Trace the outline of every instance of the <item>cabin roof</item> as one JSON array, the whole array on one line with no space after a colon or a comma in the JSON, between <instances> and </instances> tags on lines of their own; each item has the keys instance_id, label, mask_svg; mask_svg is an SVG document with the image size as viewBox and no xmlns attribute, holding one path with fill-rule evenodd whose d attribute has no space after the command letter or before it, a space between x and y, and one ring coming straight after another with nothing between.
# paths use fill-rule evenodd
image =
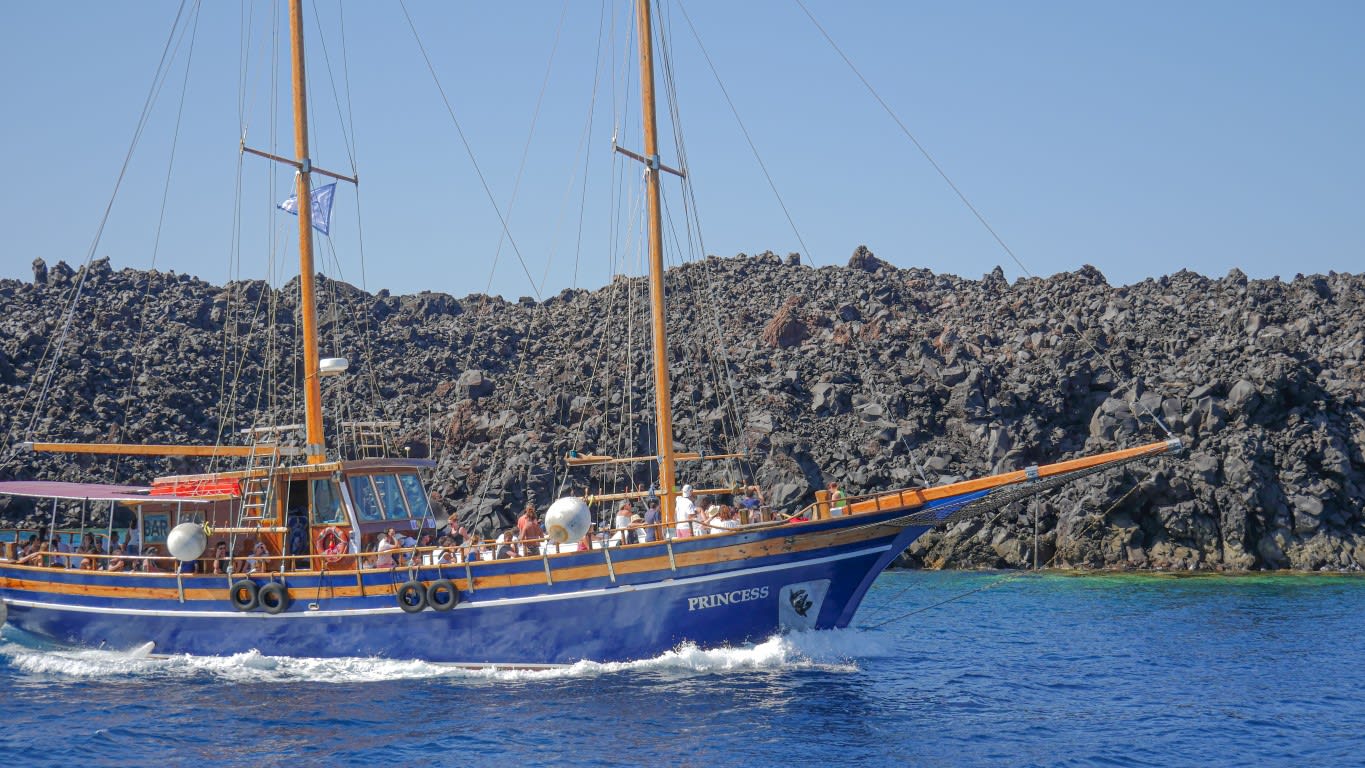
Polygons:
<instances>
[{"instance_id":1,"label":"cabin roof","mask_svg":"<svg viewBox=\"0 0 1365 768\"><path fill-rule=\"evenodd\" d=\"M164 476L153 480L153 486L164 486L169 484L240 479L250 476L280 475L295 476L302 478L323 476L339 470L345 472L358 471L431 469L436 466L436 462L428 459L392 458L372 458L358 460L325 462L313 465L306 464L282 467L271 470L260 468L253 470L233 470L210 473Z\"/></svg>"},{"instance_id":2,"label":"cabin roof","mask_svg":"<svg viewBox=\"0 0 1365 768\"><path fill-rule=\"evenodd\" d=\"M344 461L340 463L343 473L358 470L407 469L428 469L436 466L436 462L429 459L391 458L374 458L367 459Z\"/></svg>"},{"instance_id":3,"label":"cabin roof","mask_svg":"<svg viewBox=\"0 0 1365 768\"><path fill-rule=\"evenodd\" d=\"M168 503L211 503L214 499L184 497L169 495L150 495L150 487L52 481L0 481L0 495L87 501L110 501L129 504Z\"/></svg>"}]
</instances>

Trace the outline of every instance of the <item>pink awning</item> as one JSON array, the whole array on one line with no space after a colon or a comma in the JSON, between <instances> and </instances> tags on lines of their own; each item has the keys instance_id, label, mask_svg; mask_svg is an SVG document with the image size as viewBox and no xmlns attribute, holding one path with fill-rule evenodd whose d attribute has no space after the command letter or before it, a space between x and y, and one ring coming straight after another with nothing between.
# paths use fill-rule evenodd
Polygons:
<instances>
[{"instance_id":1,"label":"pink awning","mask_svg":"<svg viewBox=\"0 0 1365 768\"><path fill-rule=\"evenodd\" d=\"M49 481L0 481L0 495L71 500L110 501L131 504L162 503L208 503L213 499L192 498L162 495L149 497L149 487L137 486Z\"/></svg>"}]
</instances>

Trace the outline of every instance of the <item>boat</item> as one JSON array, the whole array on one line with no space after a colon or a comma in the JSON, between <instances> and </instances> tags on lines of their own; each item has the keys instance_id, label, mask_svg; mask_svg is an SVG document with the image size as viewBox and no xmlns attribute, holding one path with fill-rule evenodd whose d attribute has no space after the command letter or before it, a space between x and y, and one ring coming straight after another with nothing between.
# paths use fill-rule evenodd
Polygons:
<instances>
[{"instance_id":1,"label":"boat","mask_svg":"<svg viewBox=\"0 0 1365 768\"><path fill-rule=\"evenodd\" d=\"M678 482L677 462L708 458L675 450L669 396L656 396L654 419L658 488L589 497L566 496L549 505L541 541L523 541L503 559L482 557L464 541L461 550L387 538L391 528L419 538L439 525L423 474L436 464L429 459L382 455L342 458L326 440L320 379L346 370L343 358L320 358L313 280L300 286L305 385L301 447L280 439L280 427L248 431L236 445L147 445L27 442L26 450L92 455L187 456L239 461L239 468L160 477L139 486L32 480L0 482L0 494L52 500L54 532L57 502L76 503L106 523L100 537L130 544L120 555L69 544L73 531L26 548L9 541L0 568L0 621L57 643L109 649L150 648L153 653L222 656L254 651L267 656L418 659L462 665L531 668L652 658L688 643L705 648L757 643L783 632L832 630L849 627L874 580L917 538L930 529L994 510L1087 476L1182 449L1176 438L945 485L901 488L849 495L821 493L795 515L749 516L739 525L682 536L675 514L695 493ZM637 20L644 137L642 152L622 151L643 165L648 210L653 384L658 393L670 392L659 179L667 171L657 148L650 1L638 0ZM296 167L300 275L313 276L313 176L326 173L309 159L301 0L289 0L295 119L295 158L256 153ZM662 517L652 536L622 536L613 542L589 536L591 505L643 497L657 499ZM587 467L642 459L575 453L567 462ZM739 494L737 486L695 490L696 494Z\"/></svg>"}]
</instances>

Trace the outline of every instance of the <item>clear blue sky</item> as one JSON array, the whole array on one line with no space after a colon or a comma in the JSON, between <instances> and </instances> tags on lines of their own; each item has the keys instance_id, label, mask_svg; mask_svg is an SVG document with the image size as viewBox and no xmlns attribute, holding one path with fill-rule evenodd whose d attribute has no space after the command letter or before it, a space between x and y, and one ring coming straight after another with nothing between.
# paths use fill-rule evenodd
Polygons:
<instances>
[{"instance_id":1,"label":"clear blue sky","mask_svg":"<svg viewBox=\"0 0 1365 768\"><path fill-rule=\"evenodd\" d=\"M1117 284L1188 268L1217 277L1238 266L1254 277L1365 268L1365 3L1224 1L1135 3L1045 0L853 3L807 0L812 12L1032 272L1045 275L1093 263ZM859 243L896 264L978 277L1000 263L1012 279L1021 272L872 99L793 1L689 1L685 5L817 265L842 264ZM508 206L564 5L550 2L465 3L408 0L408 6L520 252L548 296L568 286L598 288L612 273L610 151L613 122L620 122L622 144L639 149L635 65L622 63L630 9L609 2L577 274L580 148L598 56L600 3L569 4L516 203ZM11 2L0 26L5 161L0 188L0 276L28 278L33 257L82 263L96 232L179 3ZM369 290L534 293L509 247L492 270L501 228L395 1L346 4L345 80L335 0L317 0L337 90L350 88ZM242 8L210 1L199 17L156 266L222 282L230 276L263 277L272 243L293 231L264 216L290 179L258 158L244 159L241 267L232 266ZM677 4L667 2L684 134L708 253L802 250L702 59ZM149 268L185 71L188 37L181 45L96 253L120 267ZM285 73L272 137L266 36L275 4L255 3L248 84L249 144L292 154ZM321 44L314 35L309 48L316 164L340 170L351 168ZM335 276L361 283L355 191L341 189L334 214ZM663 162L678 163L669 138Z\"/></svg>"}]
</instances>

